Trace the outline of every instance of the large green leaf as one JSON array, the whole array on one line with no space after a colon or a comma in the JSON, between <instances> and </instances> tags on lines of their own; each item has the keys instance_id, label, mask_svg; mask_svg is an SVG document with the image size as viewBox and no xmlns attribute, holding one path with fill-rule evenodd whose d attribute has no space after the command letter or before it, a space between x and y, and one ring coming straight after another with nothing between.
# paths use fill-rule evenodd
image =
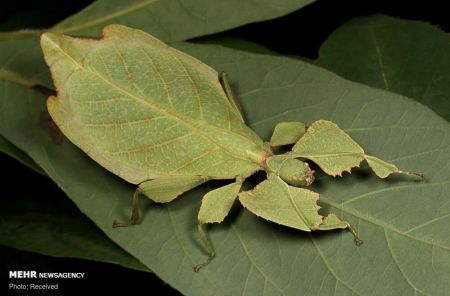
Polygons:
<instances>
[{"instance_id":1,"label":"large green leaf","mask_svg":"<svg viewBox=\"0 0 450 296\"><path fill-rule=\"evenodd\" d=\"M193 39L189 41L200 44L206 44L219 45L231 48L249 52L262 54L275 55L279 55L279 54L257 43L243 39L232 36L225 33L221 33L219 34L211 35Z\"/></svg>"},{"instance_id":2,"label":"large green leaf","mask_svg":"<svg viewBox=\"0 0 450 296\"><path fill-rule=\"evenodd\" d=\"M244 1L236 0L223 1L217 0L190 0L186 1L170 0L97 0L86 8L50 29L52 31L74 35L99 36L102 28L109 24L122 24L142 29L166 42L180 41L221 31L249 23L275 18L284 15L301 8L316 0L288 0L281 3L275 0ZM29 79L28 83L37 83L51 86L48 70L44 67L44 63L36 36L43 31L22 30L24 31L0 33L0 65L0 79L12 75L14 80L19 79L24 82L23 78Z\"/></svg>"},{"instance_id":3,"label":"large green leaf","mask_svg":"<svg viewBox=\"0 0 450 296\"><path fill-rule=\"evenodd\" d=\"M32 39L0 42L0 80L4 81L5 86L15 84L24 86L31 89L34 85L43 84L36 79L39 73L44 73L47 77L45 85L51 86L51 81L48 77L48 72L45 68L45 63L43 62L42 55L38 52L36 50L38 44L36 38ZM33 169L40 174L45 174L31 158L4 137L0 136L0 151L14 158L23 164ZM41 96L40 100L44 100L45 98Z\"/></svg>"},{"instance_id":4,"label":"large green leaf","mask_svg":"<svg viewBox=\"0 0 450 296\"><path fill-rule=\"evenodd\" d=\"M230 74L250 124L266 140L277 122L301 120L309 123L321 118L337 122L370 154L389 160L405 170L425 172L430 181L425 184L403 176L381 181L364 169L342 178L321 177L313 190L323 193L321 200L325 211L333 211L353 225L366 243L358 248L353 244L352 235L342 231L309 235L269 223L241 209L223 224L212 226L210 236L216 248L217 258L200 273L193 273L192 266L205 260L196 231L196 216L204 189L197 189L166 205L143 203L144 219L142 225L126 229L111 229L113 219L128 219L134 187L107 172L66 140L62 146L56 146L36 123L44 104L18 85L7 87L5 96L1 98L2 116L8 123L0 122L0 132L26 152L64 189L82 211L115 241L173 286L188 295L297 295L301 293L305 295L402 295L417 294L444 295L450 288L450 235L447 225L450 218L449 196L450 170L450 125L427 108L404 97L347 81L318 67L287 58L256 55L219 47L179 44L180 48L196 56L219 70L225 70ZM0 94L5 91L3 82L0 86Z\"/></svg>"},{"instance_id":5,"label":"large green leaf","mask_svg":"<svg viewBox=\"0 0 450 296\"><path fill-rule=\"evenodd\" d=\"M343 25L329 37L321 47L319 57L316 63L348 79L408 96L428 106L446 119L450 121L450 36L436 27L423 22L404 20L382 15L357 18Z\"/></svg>"},{"instance_id":6,"label":"large green leaf","mask_svg":"<svg viewBox=\"0 0 450 296\"><path fill-rule=\"evenodd\" d=\"M18 196L8 196L2 199L2 205L0 209L0 244L19 249L56 257L73 257L117 264L130 268L147 271L146 267L119 247L113 242L75 207L72 202L62 196L53 196L23 195L27 190Z\"/></svg>"},{"instance_id":7,"label":"large green leaf","mask_svg":"<svg viewBox=\"0 0 450 296\"><path fill-rule=\"evenodd\" d=\"M37 85L43 85L52 88L53 86L48 68L45 63L42 53L39 46L39 42L38 38L28 38L24 39L17 39L0 42L0 80L6 81L9 85L13 83L30 88ZM45 99L43 96L41 100Z\"/></svg>"},{"instance_id":8,"label":"large green leaf","mask_svg":"<svg viewBox=\"0 0 450 296\"><path fill-rule=\"evenodd\" d=\"M0 151L6 154L20 162L26 166L32 169L38 173L41 174L45 175L45 172L27 155L2 136L0 134Z\"/></svg>"},{"instance_id":9,"label":"large green leaf","mask_svg":"<svg viewBox=\"0 0 450 296\"><path fill-rule=\"evenodd\" d=\"M102 28L108 24L122 24L149 31L155 36L166 41L185 40L194 37L206 35L236 27L245 24L275 18L287 14L315 1L316 0L287 0L283 1L271 0L248 1L234 0L223 1L219 0L186 0L182 1L174 0L118 0L114 1L108 0L98 0L80 12L56 25L53 30L59 32L90 36L99 35Z\"/></svg>"},{"instance_id":10,"label":"large green leaf","mask_svg":"<svg viewBox=\"0 0 450 296\"><path fill-rule=\"evenodd\" d=\"M165 41L178 41L226 30L250 23L271 19L282 16L299 9L315 1L316 0L287 0L283 1L271 0L246 1L234 0L223 1L219 0L186 0L182 1L174 0L98 0L72 16L57 24L52 30L61 33L68 33L83 36L100 35L101 29L108 24L122 24L149 31L159 38ZM22 30L14 32L0 32L0 40L8 40L38 35L42 31L36 30Z\"/></svg>"}]
</instances>

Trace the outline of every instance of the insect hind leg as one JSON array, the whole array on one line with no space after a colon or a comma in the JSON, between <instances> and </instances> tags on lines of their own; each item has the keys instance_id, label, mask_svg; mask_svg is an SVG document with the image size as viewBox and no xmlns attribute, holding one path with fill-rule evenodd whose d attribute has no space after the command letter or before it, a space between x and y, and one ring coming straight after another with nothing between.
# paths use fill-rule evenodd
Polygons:
<instances>
[{"instance_id":1,"label":"insect hind leg","mask_svg":"<svg viewBox=\"0 0 450 296\"><path fill-rule=\"evenodd\" d=\"M141 222L139 210L139 198L140 198L142 194L142 190L138 187L135 192L133 196L132 203L132 210L130 222L126 223L122 223L117 221L114 221L112 226L113 228L122 227L128 227L136 225L140 223Z\"/></svg>"},{"instance_id":2,"label":"insect hind leg","mask_svg":"<svg viewBox=\"0 0 450 296\"><path fill-rule=\"evenodd\" d=\"M208 254L208 258L206 262L198 264L194 266L194 270L195 272L199 272L202 268L208 265L214 258L216 254L214 248L212 244L208 238L206 232L204 228L204 224L200 223L198 223L198 229L200 238Z\"/></svg>"}]
</instances>

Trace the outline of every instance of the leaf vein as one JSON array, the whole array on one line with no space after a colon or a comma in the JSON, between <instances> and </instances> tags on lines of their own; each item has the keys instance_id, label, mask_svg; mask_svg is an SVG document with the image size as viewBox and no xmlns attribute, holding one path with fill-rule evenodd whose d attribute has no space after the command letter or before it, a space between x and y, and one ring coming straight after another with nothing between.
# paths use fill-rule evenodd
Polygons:
<instances>
[{"instance_id":1,"label":"leaf vein","mask_svg":"<svg viewBox=\"0 0 450 296\"><path fill-rule=\"evenodd\" d=\"M387 78L385 74L384 66L381 53L381 50L374 32L373 27L374 26L369 26L370 36L372 36L372 40L373 40L376 51L378 63L380 70L380 71L385 87L386 90L390 90L389 84L388 83Z\"/></svg>"},{"instance_id":2,"label":"leaf vein","mask_svg":"<svg viewBox=\"0 0 450 296\"><path fill-rule=\"evenodd\" d=\"M394 254L387 232L388 229L384 229L384 234L387 244L389 251L393 260L395 264L399 270L401 274L408 284L408 285L412 287L415 292L418 291L421 293L425 293L423 291L414 286L414 285L411 281L406 275L400 265L397 258Z\"/></svg>"},{"instance_id":3,"label":"leaf vein","mask_svg":"<svg viewBox=\"0 0 450 296\"><path fill-rule=\"evenodd\" d=\"M326 266L327 268L336 280L340 282L351 291L355 294L361 296L360 294L356 292L353 288L340 279L332 268L328 261L315 241L315 240L311 234L309 236L319 255Z\"/></svg>"},{"instance_id":4,"label":"leaf vein","mask_svg":"<svg viewBox=\"0 0 450 296\"><path fill-rule=\"evenodd\" d=\"M109 81L103 77L97 72L88 70L60 47L59 45L52 41L51 41L55 47L56 47L74 63L85 71L93 73L107 84L111 86L121 92L129 96L139 102L145 104L175 121L176 121L186 126L196 132L200 136L206 139L218 147L222 148L223 152L229 155L234 158L247 162L253 163L253 161L246 159L238 157L233 154L225 147L221 146L208 136L195 127L193 123L187 122L186 119L184 120L175 114L163 108L157 104L135 95ZM226 129L221 128L216 126L212 126L213 128L233 135L243 139L251 143L255 144L254 142L242 135L237 133L234 133Z\"/></svg>"},{"instance_id":5,"label":"leaf vein","mask_svg":"<svg viewBox=\"0 0 450 296\"><path fill-rule=\"evenodd\" d=\"M431 241L411 235L404 232L376 219L366 216L361 213L351 209L343 207L342 204L338 204L327 198L321 195L321 202L329 205L330 206L340 210L345 213L351 215L355 217L382 228L385 228L391 231L417 241L431 246L435 246L447 251L450 251L450 247L448 246L442 245L435 242ZM450 182L445 182L448 183Z\"/></svg>"},{"instance_id":6,"label":"leaf vein","mask_svg":"<svg viewBox=\"0 0 450 296\"><path fill-rule=\"evenodd\" d=\"M112 155L124 154L133 153L137 153L150 150L156 148L171 144L179 140L193 135L193 133L189 133L164 141L163 142L151 145L146 145L136 148L128 150L114 151L105 151Z\"/></svg>"},{"instance_id":7,"label":"leaf vein","mask_svg":"<svg viewBox=\"0 0 450 296\"><path fill-rule=\"evenodd\" d=\"M165 119L165 117L161 116L156 117L144 118L138 120L130 121L117 122L105 123L90 123L80 122L84 125L90 127L106 127L104 128L113 127L118 127L128 125L138 124L147 123L154 121L160 120L161 119Z\"/></svg>"},{"instance_id":8,"label":"leaf vein","mask_svg":"<svg viewBox=\"0 0 450 296\"><path fill-rule=\"evenodd\" d=\"M139 9L147 6L159 0L147 0L136 4L130 5L126 8L120 7L116 11L91 20L80 24L67 27L63 27L60 29L56 26L56 30L53 30L53 32L60 33L67 33L88 28L119 17L127 14Z\"/></svg>"},{"instance_id":9,"label":"leaf vein","mask_svg":"<svg viewBox=\"0 0 450 296\"><path fill-rule=\"evenodd\" d=\"M246 245L244 243L238 232L235 228L235 227L232 222L231 227L231 229L235 232L236 236L242 247L247 257L250 262L258 271L264 278L265 279L265 283L268 282L274 287L283 295L285 295L282 289L276 284L271 279L271 278L266 275L263 271L255 262L252 257L251 257Z\"/></svg>"}]
</instances>

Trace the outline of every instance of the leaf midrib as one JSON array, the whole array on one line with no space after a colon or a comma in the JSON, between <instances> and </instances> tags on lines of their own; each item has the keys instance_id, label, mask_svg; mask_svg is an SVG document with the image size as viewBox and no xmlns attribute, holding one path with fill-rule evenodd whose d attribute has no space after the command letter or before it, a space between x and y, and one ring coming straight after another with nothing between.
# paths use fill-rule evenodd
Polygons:
<instances>
[{"instance_id":1,"label":"leaf midrib","mask_svg":"<svg viewBox=\"0 0 450 296\"><path fill-rule=\"evenodd\" d=\"M95 18L80 24L66 27L62 27L61 29L58 29L60 24L57 24L54 28L57 30L52 30L52 32L59 33L66 33L84 29L94 26L115 18L125 15L134 11L152 4L160 0L147 0L137 4L133 4L124 9L118 9L114 12L105 15L101 17ZM91 5L95 5L95 1L94 3Z\"/></svg>"},{"instance_id":2,"label":"leaf midrib","mask_svg":"<svg viewBox=\"0 0 450 296\"><path fill-rule=\"evenodd\" d=\"M386 75L384 68L384 65L382 57L381 49L378 43L374 30L373 26L369 25L368 27L369 29L370 35L372 38L376 52L377 59L378 65L380 69L381 77L384 84L386 90L390 90L390 88Z\"/></svg>"},{"instance_id":3,"label":"leaf midrib","mask_svg":"<svg viewBox=\"0 0 450 296\"><path fill-rule=\"evenodd\" d=\"M321 202L335 208L340 210L359 219L363 220L369 223L390 231L391 231L408 238L428 245L440 248L447 251L450 251L450 246L446 246L421 238L411 235L396 228L392 226L377 219L372 218L365 215L353 209L345 207L325 197L321 196L320 199Z\"/></svg>"},{"instance_id":4,"label":"leaf midrib","mask_svg":"<svg viewBox=\"0 0 450 296\"><path fill-rule=\"evenodd\" d=\"M292 195L290 190L289 185L288 185L278 177L277 177L276 181L280 183L283 187L282 186L283 190L287 194L289 201L292 206L300 219L301 223L302 221L306 227L311 228L318 227L318 225L312 225L299 208L294 199ZM307 230L301 229L304 231L310 232L311 230L309 229L305 229Z\"/></svg>"},{"instance_id":5,"label":"leaf midrib","mask_svg":"<svg viewBox=\"0 0 450 296\"><path fill-rule=\"evenodd\" d=\"M37 82L26 78L21 76L16 73L7 70L2 68L0 68L0 80L3 80L8 82L12 82L24 87L29 88L31 88L37 84L39 84Z\"/></svg>"}]
</instances>

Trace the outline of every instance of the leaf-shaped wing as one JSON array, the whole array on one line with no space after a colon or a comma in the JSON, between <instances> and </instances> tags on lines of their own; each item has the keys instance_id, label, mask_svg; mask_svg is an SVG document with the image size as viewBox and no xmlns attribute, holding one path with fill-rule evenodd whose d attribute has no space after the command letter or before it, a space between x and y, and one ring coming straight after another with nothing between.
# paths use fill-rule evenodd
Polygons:
<instances>
[{"instance_id":1,"label":"leaf-shaped wing","mask_svg":"<svg viewBox=\"0 0 450 296\"><path fill-rule=\"evenodd\" d=\"M193 58L170 47L144 32L117 25L105 27L103 40L78 39L46 32L42 37L41 44L58 90L58 97L49 97L48 108L52 117L67 137L103 166L133 184L158 176L177 175L205 175L219 178L232 177L242 174L248 174L258 169L266 151L263 141L242 122L240 116L230 104L218 80L218 73L208 66Z\"/></svg>"}]
</instances>

